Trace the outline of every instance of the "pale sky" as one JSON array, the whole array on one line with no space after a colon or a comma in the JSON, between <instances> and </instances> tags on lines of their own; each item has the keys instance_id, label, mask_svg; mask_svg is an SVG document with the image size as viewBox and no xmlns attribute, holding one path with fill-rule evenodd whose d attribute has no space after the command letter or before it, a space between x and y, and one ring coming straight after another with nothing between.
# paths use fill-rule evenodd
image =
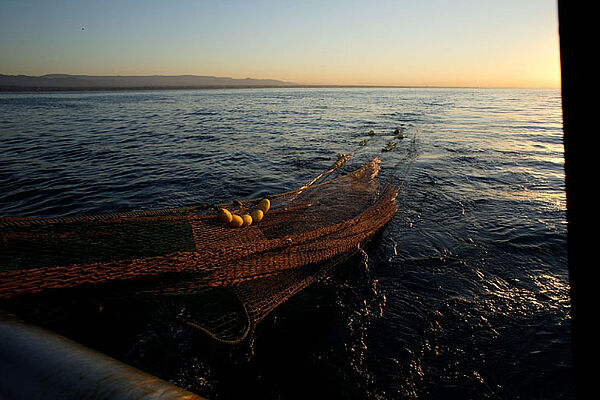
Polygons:
<instances>
[{"instance_id":1,"label":"pale sky","mask_svg":"<svg viewBox=\"0 0 600 400\"><path fill-rule=\"evenodd\" d=\"M51 73L102 75L178 75L185 74L276 79L303 84L400 85L511 87L560 87L560 71L557 5L555 0L430 0L312 1L264 0L260 1L208 0L157 1L149 0L88 1L84 0L0 0L0 74L41 75Z\"/></svg>"}]
</instances>

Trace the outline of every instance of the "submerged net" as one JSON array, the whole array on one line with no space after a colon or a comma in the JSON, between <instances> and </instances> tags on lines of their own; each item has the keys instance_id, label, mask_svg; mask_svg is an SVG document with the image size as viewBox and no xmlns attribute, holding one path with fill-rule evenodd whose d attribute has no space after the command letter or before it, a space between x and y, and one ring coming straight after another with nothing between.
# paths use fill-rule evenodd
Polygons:
<instances>
[{"instance_id":1,"label":"submerged net","mask_svg":"<svg viewBox=\"0 0 600 400\"><path fill-rule=\"evenodd\" d=\"M138 296L153 295L166 296L185 307L182 319L222 342L235 343L243 340L251 329L274 308L306 286L319 279L387 223L396 211L397 184L380 185L376 178L379 168L378 158L352 172L328 180L324 179L348 160L345 155L327 171L299 189L271 197L271 208L260 222L244 228L233 228L218 221L215 210L199 207L66 218L0 218L1 247L0 260L0 300L88 285L105 284L153 276L183 276L182 280L158 285L136 292ZM227 205L228 209L240 215L251 211L256 206L256 199Z\"/></svg>"}]
</instances>

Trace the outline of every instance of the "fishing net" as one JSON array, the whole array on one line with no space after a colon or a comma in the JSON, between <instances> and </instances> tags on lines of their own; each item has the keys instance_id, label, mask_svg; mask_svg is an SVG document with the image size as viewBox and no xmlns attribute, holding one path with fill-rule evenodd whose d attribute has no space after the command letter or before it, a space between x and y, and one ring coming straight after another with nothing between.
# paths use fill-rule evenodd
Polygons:
<instances>
[{"instance_id":1,"label":"fishing net","mask_svg":"<svg viewBox=\"0 0 600 400\"><path fill-rule=\"evenodd\" d=\"M376 178L380 161L376 158L357 170L335 177L331 177L350 157L342 155L333 166L299 189L271 196L271 208L260 222L236 229L217 220L216 207L227 207L230 211L241 215L254 209L258 199L239 201L229 204L191 207L176 209L61 218L0 218L0 300L91 285L99 285L157 276L170 278L148 288L136 291L137 296L161 295L185 308L181 319L221 341L232 343L240 342L254 326L279 304L326 274L386 224L396 212L397 185L390 183L381 185ZM180 280L172 280L172 276L182 276Z\"/></svg>"}]
</instances>

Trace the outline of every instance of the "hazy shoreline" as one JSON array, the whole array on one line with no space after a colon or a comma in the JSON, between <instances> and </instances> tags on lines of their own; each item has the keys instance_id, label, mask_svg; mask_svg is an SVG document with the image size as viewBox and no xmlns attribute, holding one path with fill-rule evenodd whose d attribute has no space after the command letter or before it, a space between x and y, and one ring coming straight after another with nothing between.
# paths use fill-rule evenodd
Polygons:
<instances>
[{"instance_id":1,"label":"hazy shoreline","mask_svg":"<svg viewBox=\"0 0 600 400\"><path fill-rule=\"evenodd\" d=\"M0 86L0 92L5 93L37 93L60 92L98 92L121 91L161 91L184 90L212 90L235 89L306 89L339 88L374 89L378 88L385 89L503 89L512 90L516 89L531 90L560 90L560 88L512 87L482 87L460 86L419 86L403 85L399 86L387 85L272 85L256 86L252 85L244 86L236 86L219 85L215 86L206 86L156 87L88 87L75 88L63 87L39 87L41 88Z\"/></svg>"},{"instance_id":2,"label":"hazy shoreline","mask_svg":"<svg viewBox=\"0 0 600 400\"><path fill-rule=\"evenodd\" d=\"M50 74L39 76L17 75L10 75L0 74L0 92L79 92L102 91L145 91L168 90L198 90L221 89L253 89L260 88L264 89L283 88L421 88L476 89L535 89L531 87L511 87L431 85L389 85L367 84L308 84L261 78L240 78L194 75L133 75L129 76L115 75L109 75L103 76L91 75Z\"/></svg>"}]
</instances>

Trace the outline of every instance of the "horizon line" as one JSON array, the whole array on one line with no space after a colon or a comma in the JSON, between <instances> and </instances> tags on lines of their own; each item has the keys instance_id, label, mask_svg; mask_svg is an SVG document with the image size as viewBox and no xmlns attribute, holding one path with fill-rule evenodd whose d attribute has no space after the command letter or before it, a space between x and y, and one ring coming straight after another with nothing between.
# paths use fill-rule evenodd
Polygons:
<instances>
[{"instance_id":1,"label":"horizon line","mask_svg":"<svg viewBox=\"0 0 600 400\"><path fill-rule=\"evenodd\" d=\"M474 89L497 90L501 89L512 90L562 90L562 87L507 86L467 86L433 85L383 85L349 84L292 84L288 85L257 85L247 86L239 85L235 86L231 85L197 86L158 86L136 87L82 87L78 88L60 87L0 86L0 92L7 93L66 92L95 92L118 91L156 91L179 90L212 90L235 89L317 89L337 88L378 89Z\"/></svg>"}]
</instances>

